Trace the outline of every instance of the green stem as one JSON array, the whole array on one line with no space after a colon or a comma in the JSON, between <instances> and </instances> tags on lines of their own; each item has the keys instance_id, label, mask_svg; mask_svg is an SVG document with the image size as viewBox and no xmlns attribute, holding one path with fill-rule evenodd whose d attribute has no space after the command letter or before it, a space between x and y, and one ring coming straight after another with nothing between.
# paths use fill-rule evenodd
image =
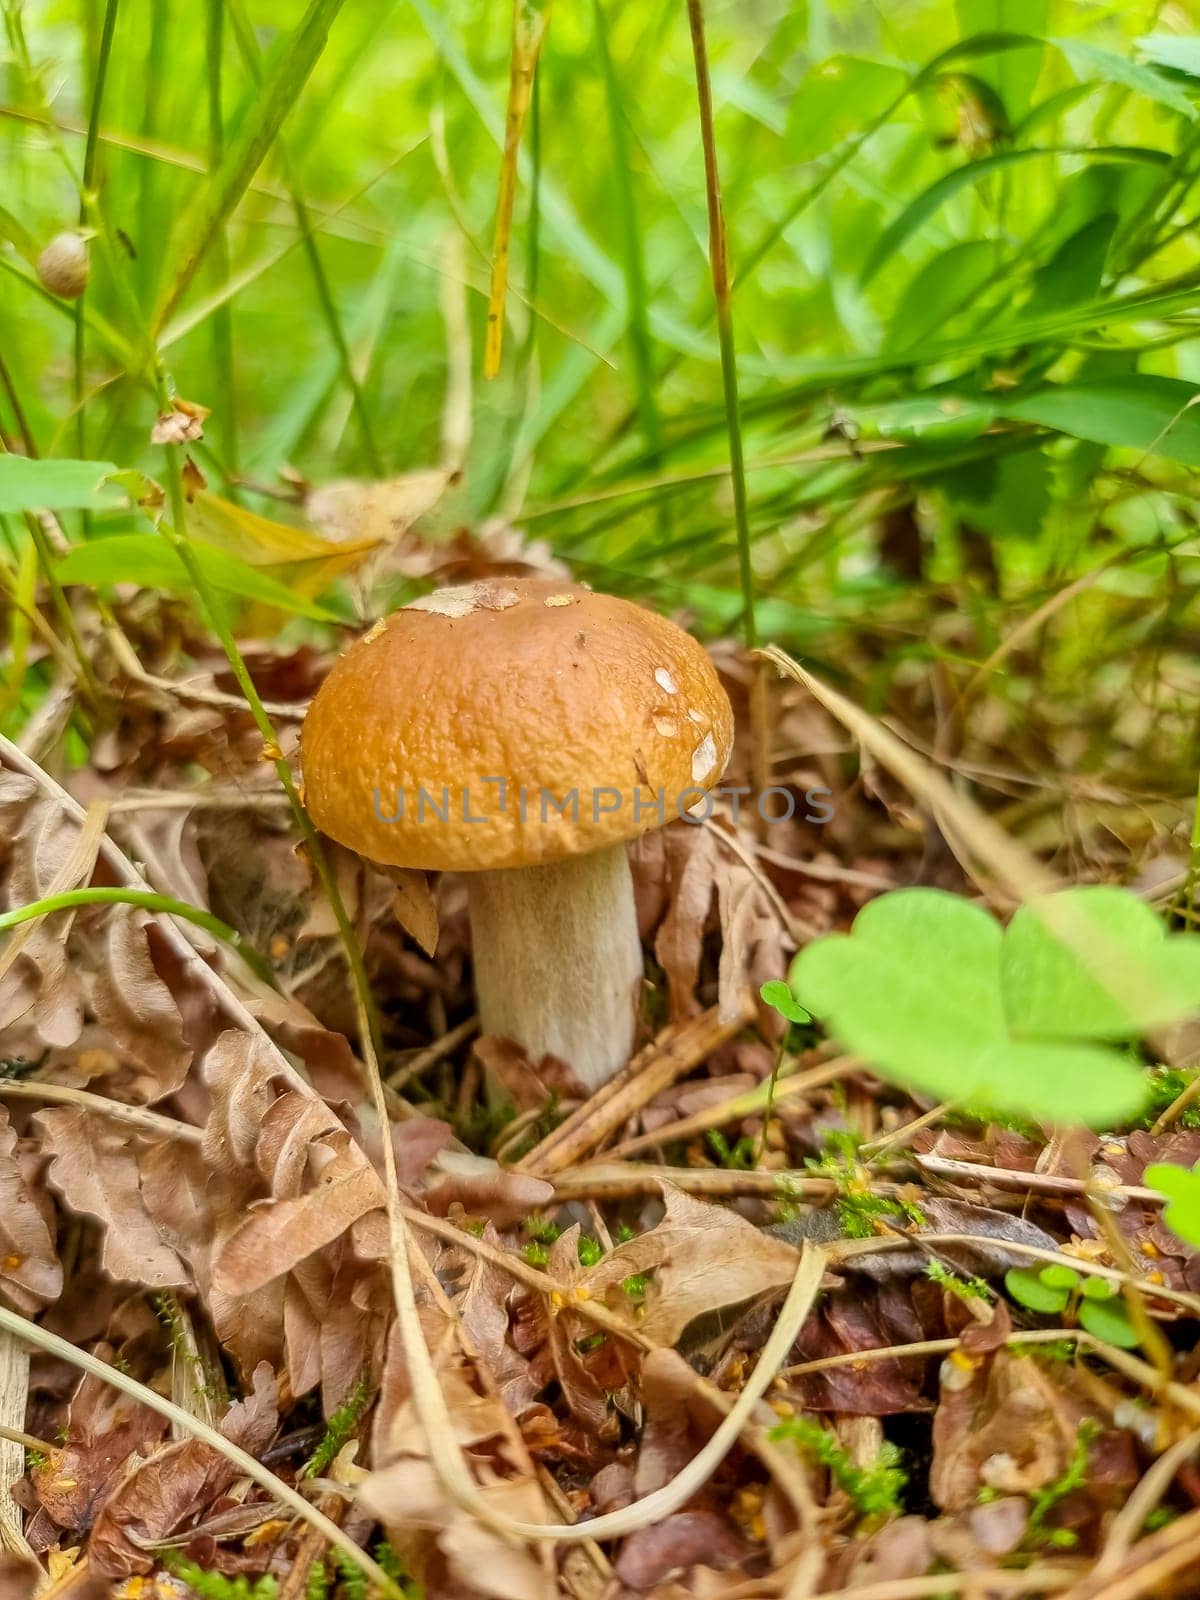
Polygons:
<instances>
[{"instance_id":1,"label":"green stem","mask_svg":"<svg viewBox=\"0 0 1200 1600\"><path fill-rule=\"evenodd\" d=\"M58 893L0 913L0 931L73 907L97 904L120 904L177 917L205 930L232 947L261 979L274 987L275 981L270 966L239 932L211 913L160 893L121 887L88 887Z\"/></svg>"},{"instance_id":2,"label":"green stem","mask_svg":"<svg viewBox=\"0 0 1200 1600\"><path fill-rule=\"evenodd\" d=\"M1196 798L1190 843L1189 860L1183 894L1183 911L1186 925L1190 928L1195 918L1195 904L1194 900L1196 884L1200 877L1200 777L1198 777Z\"/></svg>"},{"instance_id":3,"label":"green stem","mask_svg":"<svg viewBox=\"0 0 1200 1600\"><path fill-rule=\"evenodd\" d=\"M43 527L37 515L26 511L24 520L38 557L38 561L62 629L74 653L81 688L85 699L94 706L100 702L99 690L72 610L57 576L52 552ZM0 436L0 457L8 452Z\"/></svg>"},{"instance_id":4,"label":"green stem","mask_svg":"<svg viewBox=\"0 0 1200 1600\"><path fill-rule=\"evenodd\" d=\"M307 204L300 191L286 138L280 135L276 147L295 216L301 244L308 262L318 302L337 355L343 379L347 386L370 469L378 478L384 474L382 460L375 438L366 401L353 364L353 359L316 238ZM239 0L225 0L229 8L242 57L255 83L261 85L263 73L260 49Z\"/></svg>"},{"instance_id":5,"label":"green stem","mask_svg":"<svg viewBox=\"0 0 1200 1600\"><path fill-rule=\"evenodd\" d=\"M225 300L214 310L212 335L214 360L221 398L218 415L225 456L226 485L232 495L238 468L237 392L235 378L231 304ZM210 174L216 171L223 155L224 139L222 100L222 70L225 0L208 0L205 37L208 98L208 153ZM217 231L213 247L213 275L218 286L223 285L229 277L230 262L226 228L222 225Z\"/></svg>"},{"instance_id":6,"label":"green stem","mask_svg":"<svg viewBox=\"0 0 1200 1600\"><path fill-rule=\"evenodd\" d=\"M738 390L726 227L722 206L702 0L687 0L693 50L705 168L709 231L710 259L718 330L743 607L743 636L748 649L757 649L758 637L755 608L747 493Z\"/></svg>"},{"instance_id":7,"label":"green stem","mask_svg":"<svg viewBox=\"0 0 1200 1600\"><path fill-rule=\"evenodd\" d=\"M87 224L91 207L96 170L101 112L120 0L107 0L98 50L86 138L80 198L79 222L81 227ZM87 459L86 428L84 399L85 387L86 328L83 307L86 291L74 303L74 360L73 373L76 443L79 459ZM85 511L83 518L85 529L90 519Z\"/></svg>"}]
</instances>

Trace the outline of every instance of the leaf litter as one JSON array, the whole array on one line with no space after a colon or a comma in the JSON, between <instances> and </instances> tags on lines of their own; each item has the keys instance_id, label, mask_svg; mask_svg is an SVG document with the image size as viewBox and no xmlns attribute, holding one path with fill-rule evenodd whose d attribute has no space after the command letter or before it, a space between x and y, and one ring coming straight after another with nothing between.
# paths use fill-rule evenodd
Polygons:
<instances>
[{"instance_id":1,"label":"leaf litter","mask_svg":"<svg viewBox=\"0 0 1200 1600\"><path fill-rule=\"evenodd\" d=\"M1048 1595L1075 1585L1157 1453L1195 1423L1148 1359L1120 1356L1005 1300L1004 1273L1033 1253L1120 1275L1135 1267L1149 1313L1180 1349L1200 1305L1200 1272L1147 1193L1110 1208L1122 1256L1082 1191L1038 1185L1081 1170L1051 1135L953 1113L895 1142L889 1137L931 1110L755 1002L761 984L784 974L800 928L844 930L872 891L908 869L870 841L890 825L872 789L859 791L828 836L784 826L761 846L724 816L710 829L676 823L632 850L641 936L654 956L644 1046L628 1076L586 1102L561 1062L527 1062L507 1040L471 1039L466 909L453 881L390 875L346 856L337 866L381 1011L382 1067L405 1084L389 1101L392 1147L409 1217L418 1314L450 1427L489 1520L465 1510L431 1456L391 1300L380 1155L334 921L272 798L231 681L215 666L206 678L139 688L71 788L90 803L116 800L133 785L149 804L89 839L85 809L17 750L0 757L3 896L13 906L75 882L142 883L119 839L173 892L219 910L270 956L277 986L270 990L195 929L129 906L87 906L39 919L0 975L10 1097L0 1131L2 1297L20 1315L63 1327L117 1374L177 1399L306 1495L414 1593L463 1597L810 1595L940 1573L980 1582L1019 1568ZM178 1433L137 1398L38 1357L24 1423L55 1448L16 1484L29 1544L68 1595L168 1583L172 1552L215 1574L284 1580L330 1560L327 1542L210 1443ZM1082 1144L1088 1177L1136 1191L1154 1162L1194 1163L1197 1133L1132 1128ZM784 1295L816 1242L827 1258L819 1292L768 1367L760 1367ZM281 706L302 709L323 663L262 652L253 669ZM1186 1463L1159 1490L1142 1544L1187 1521L1200 1488ZM837 725L812 699L790 691L780 704L780 741L790 724L837 746ZM597 1541L515 1539L502 1528L595 1524ZM854 1489L895 1456L903 1465L883 1507ZM755 1094L777 1071L813 1084L772 1103ZM29 1095L100 1094L112 1114ZM728 1441L719 1429L742 1393L752 1401ZM470 575L506 572L476 549ZM391 547L421 559L405 524ZM489 1103L486 1081L501 1082L511 1105ZM646 1502L683 1482L682 1502ZM12 1593L30 1587L14 1554Z\"/></svg>"}]
</instances>

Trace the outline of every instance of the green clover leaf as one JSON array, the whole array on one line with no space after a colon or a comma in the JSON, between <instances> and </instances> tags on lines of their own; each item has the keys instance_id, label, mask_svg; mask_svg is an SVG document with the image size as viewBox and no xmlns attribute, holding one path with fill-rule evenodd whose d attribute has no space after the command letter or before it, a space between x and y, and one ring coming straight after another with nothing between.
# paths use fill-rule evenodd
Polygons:
<instances>
[{"instance_id":1,"label":"green clover leaf","mask_svg":"<svg viewBox=\"0 0 1200 1600\"><path fill-rule=\"evenodd\" d=\"M792 991L846 1046L881 1074L919 1092L1063 1125L1116 1126L1138 1112L1146 1096L1145 1078L1125 1055L1094 1041L1095 1034L1032 1036L1031 1026L1048 1008L1039 989L1034 1006L1023 1005L1019 980L1037 958L1026 929L1018 939L1014 975L1008 973L1007 937L990 913L956 895L924 888L897 891L872 902L860 912L849 935L833 935L809 944L795 957L789 977ZM1168 997L1186 1011L1187 976L1173 954L1155 997L1155 1015L1161 1018ZM1158 971L1138 921L1136 965ZM1131 1016L1126 1014L1118 1038L1137 1034ZM1108 942L1119 939L1110 914ZM1076 913L1090 929L1096 917ZM1067 891L1059 899L1094 891Z\"/></svg>"},{"instance_id":2,"label":"green clover leaf","mask_svg":"<svg viewBox=\"0 0 1200 1600\"><path fill-rule=\"evenodd\" d=\"M790 1023L805 1024L812 1020L810 1013L798 1003L788 984L782 980L770 980L762 984L759 991L760 997L766 1004L774 1009Z\"/></svg>"},{"instance_id":3,"label":"green clover leaf","mask_svg":"<svg viewBox=\"0 0 1200 1600\"><path fill-rule=\"evenodd\" d=\"M1168 1198L1163 1214L1164 1223L1185 1243L1200 1249L1200 1164L1190 1169L1170 1163L1156 1163L1146 1167L1143 1182Z\"/></svg>"}]
</instances>

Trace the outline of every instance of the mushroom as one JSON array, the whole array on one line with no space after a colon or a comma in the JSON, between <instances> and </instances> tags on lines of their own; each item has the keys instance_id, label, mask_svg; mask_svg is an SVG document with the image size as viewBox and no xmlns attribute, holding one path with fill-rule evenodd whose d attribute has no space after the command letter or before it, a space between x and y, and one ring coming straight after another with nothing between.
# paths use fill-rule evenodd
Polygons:
<instances>
[{"instance_id":1,"label":"mushroom","mask_svg":"<svg viewBox=\"0 0 1200 1600\"><path fill-rule=\"evenodd\" d=\"M703 647L672 622L627 601L552 580L501 578L436 591L380 620L339 658L311 704L301 734L306 803L315 824L333 839L380 864L467 873L478 1010L483 1031L513 1038L535 1060L548 1053L565 1060L588 1090L610 1079L631 1055L642 960L626 842L695 808L723 774L734 736L731 706Z\"/></svg>"}]
</instances>

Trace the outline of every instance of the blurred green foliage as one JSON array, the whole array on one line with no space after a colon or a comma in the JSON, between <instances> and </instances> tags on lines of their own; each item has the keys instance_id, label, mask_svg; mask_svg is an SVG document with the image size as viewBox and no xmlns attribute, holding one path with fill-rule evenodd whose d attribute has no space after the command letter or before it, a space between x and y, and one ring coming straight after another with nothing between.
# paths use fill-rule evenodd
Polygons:
<instances>
[{"instance_id":1,"label":"blurred green foliage","mask_svg":"<svg viewBox=\"0 0 1200 1600\"><path fill-rule=\"evenodd\" d=\"M853 668L876 703L905 662L942 659L961 671L987 660L1012 623L1089 573L1066 615L1045 691L1106 672L1085 637L1136 650L1195 627L1194 466L1200 463L1197 321L1200 56L1184 6L1095 7L1080 0L917 0L884 9L854 0L738 0L707 9L731 257L760 633L845 672L847 638L870 631L878 642ZM298 1L215 0L193 7L133 0L119 6L95 160L99 205L143 314L170 305L159 343L180 394L214 408L198 458L214 487L279 516L261 493L288 466L310 479L408 470L440 461L449 341L472 375L464 476L428 520L433 535L501 511L558 547L591 582L692 609L701 629L730 627L740 609L694 82L684 7L656 1L555 9L522 152L503 371L493 383L479 377L511 36L507 6L347 0L256 175L180 298L190 231L219 186L205 173L262 127L269 83L306 13ZM0 420L17 442L16 401L40 450L161 471L149 443L155 398L137 369L140 330L108 256L96 250L86 308L83 444L76 437L70 305L40 293L20 248L72 226L104 6L99 0L5 0L9 48L0 70L1 340L11 393L0 392ZM1175 772L1190 682L1162 710ZM45 104L61 129L66 162L39 122ZM363 402L358 416L338 345L347 348ZM19 17L33 72L12 43Z\"/></svg>"}]
</instances>

